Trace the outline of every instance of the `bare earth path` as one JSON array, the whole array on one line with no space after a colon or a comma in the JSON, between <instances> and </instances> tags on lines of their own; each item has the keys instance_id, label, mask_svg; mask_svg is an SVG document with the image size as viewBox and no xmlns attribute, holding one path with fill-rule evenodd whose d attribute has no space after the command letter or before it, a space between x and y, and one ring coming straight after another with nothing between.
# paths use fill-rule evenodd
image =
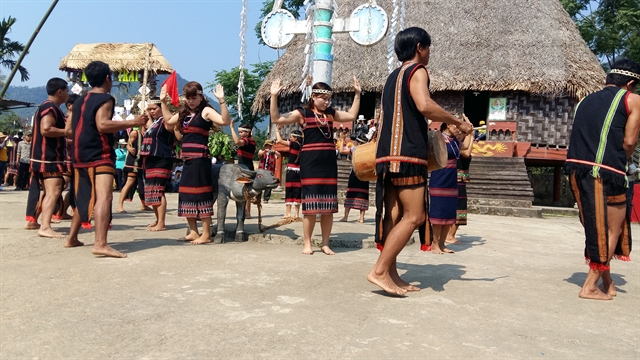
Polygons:
<instances>
[{"instance_id":1,"label":"bare earth path","mask_svg":"<svg viewBox=\"0 0 640 360\"><path fill-rule=\"evenodd\" d=\"M27 192L0 192L0 359L98 359L267 358L271 359L342 358L640 358L640 273L637 250L630 263L613 262L613 275L619 294L612 302L580 300L577 295L588 269L582 258L583 233L577 218L525 219L470 215L470 225L461 230L463 245L453 245L454 255L435 255L419 251L419 245L409 245L399 257L400 274L422 290L403 299L386 297L364 279L379 254L376 249L337 249L337 256L301 255L302 246L265 244L253 242L197 246L174 241L184 235L185 223L176 217L177 195L169 194L168 232L150 233L145 230L153 215L136 211L139 203L125 204L129 214L115 214L109 239L115 248L130 255L127 259L94 258L90 252L94 234L84 229L79 237L87 246L71 249L62 248L63 240L38 238L35 232L22 229ZM371 240L373 228L373 209L367 213L365 224L336 222L343 214L336 214L333 239ZM284 211L283 201L273 201L265 207L265 225L277 222ZM294 223L269 232L296 237L301 235L301 223ZM256 233L257 215L254 207L254 219L248 220L248 231ZM66 233L70 222L64 221L53 228ZM634 226L632 230L637 237L640 227ZM228 219L228 230L236 223Z\"/></svg>"}]
</instances>

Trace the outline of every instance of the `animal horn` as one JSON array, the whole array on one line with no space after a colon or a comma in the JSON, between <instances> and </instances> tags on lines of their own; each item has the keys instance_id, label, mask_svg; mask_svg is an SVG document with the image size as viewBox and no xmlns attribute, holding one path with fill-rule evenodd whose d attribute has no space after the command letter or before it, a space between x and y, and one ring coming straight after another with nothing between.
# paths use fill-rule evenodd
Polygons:
<instances>
[{"instance_id":1,"label":"animal horn","mask_svg":"<svg viewBox=\"0 0 640 360\"><path fill-rule=\"evenodd\" d=\"M257 172L253 171L247 169L243 167L241 167L241 172L251 177L255 177L256 173Z\"/></svg>"}]
</instances>

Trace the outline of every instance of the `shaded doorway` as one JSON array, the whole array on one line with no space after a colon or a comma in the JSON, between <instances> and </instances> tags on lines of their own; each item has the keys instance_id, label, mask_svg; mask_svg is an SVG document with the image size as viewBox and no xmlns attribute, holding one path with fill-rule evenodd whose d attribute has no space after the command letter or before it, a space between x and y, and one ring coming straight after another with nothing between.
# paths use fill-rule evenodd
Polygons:
<instances>
[{"instance_id":1,"label":"shaded doorway","mask_svg":"<svg viewBox=\"0 0 640 360\"><path fill-rule=\"evenodd\" d=\"M474 126L474 127L478 127L480 121L486 121L488 115L489 107L489 92L466 91L464 97L464 112Z\"/></svg>"}]
</instances>

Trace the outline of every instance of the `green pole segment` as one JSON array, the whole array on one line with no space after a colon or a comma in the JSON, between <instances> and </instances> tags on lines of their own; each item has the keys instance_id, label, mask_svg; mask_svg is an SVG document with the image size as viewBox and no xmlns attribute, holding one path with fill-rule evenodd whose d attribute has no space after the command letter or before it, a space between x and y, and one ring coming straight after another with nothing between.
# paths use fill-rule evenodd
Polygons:
<instances>
[{"instance_id":1,"label":"green pole segment","mask_svg":"<svg viewBox=\"0 0 640 360\"><path fill-rule=\"evenodd\" d=\"M42 27L57 4L59 0L54 0L34 32L25 47L23 51L12 70L5 83L0 93L0 98L4 97L5 93L9 86L26 54L27 54L32 44Z\"/></svg>"}]
</instances>

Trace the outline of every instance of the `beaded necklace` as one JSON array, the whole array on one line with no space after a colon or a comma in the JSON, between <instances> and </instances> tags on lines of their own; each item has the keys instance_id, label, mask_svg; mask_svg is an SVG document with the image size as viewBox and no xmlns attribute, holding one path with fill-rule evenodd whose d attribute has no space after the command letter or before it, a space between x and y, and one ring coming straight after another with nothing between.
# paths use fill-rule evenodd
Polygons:
<instances>
[{"instance_id":1,"label":"beaded necklace","mask_svg":"<svg viewBox=\"0 0 640 360\"><path fill-rule=\"evenodd\" d=\"M314 111L314 115L318 124L319 124L318 128L322 134L326 139L328 139L332 136L330 127L328 126L328 122L326 114L322 114L324 121L324 122L319 118L318 114ZM326 133L322 130L321 126L327 126L328 133Z\"/></svg>"},{"instance_id":2,"label":"beaded necklace","mask_svg":"<svg viewBox=\"0 0 640 360\"><path fill-rule=\"evenodd\" d=\"M458 145L455 140L450 140L450 138L451 136L443 131L442 134L445 138L446 143L447 141L448 146L450 146L452 151L454 154L456 159L459 159L460 157L460 150ZM454 150L454 146L455 144L455 148Z\"/></svg>"}]
</instances>

